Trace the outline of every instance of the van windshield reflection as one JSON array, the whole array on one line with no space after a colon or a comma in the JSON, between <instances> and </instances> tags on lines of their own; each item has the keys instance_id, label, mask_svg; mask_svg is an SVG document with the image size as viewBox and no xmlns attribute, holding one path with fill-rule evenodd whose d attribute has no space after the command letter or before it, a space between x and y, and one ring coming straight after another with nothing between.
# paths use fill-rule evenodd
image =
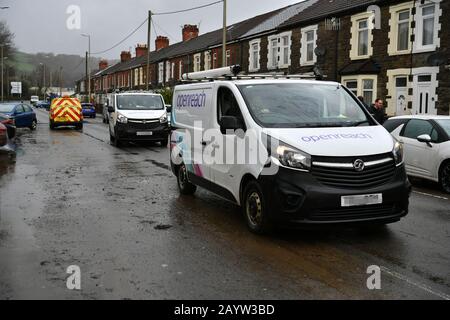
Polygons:
<instances>
[{"instance_id":1,"label":"van windshield reflection","mask_svg":"<svg viewBox=\"0 0 450 320\"><path fill-rule=\"evenodd\" d=\"M257 123L264 127L271 128L300 128L323 127L345 127L371 125L372 121L368 117L361 107L342 86L331 85L327 84L295 83L280 83L278 84L268 84L240 85L239 88L254 119Z\"/></svg>"}]
</instances>

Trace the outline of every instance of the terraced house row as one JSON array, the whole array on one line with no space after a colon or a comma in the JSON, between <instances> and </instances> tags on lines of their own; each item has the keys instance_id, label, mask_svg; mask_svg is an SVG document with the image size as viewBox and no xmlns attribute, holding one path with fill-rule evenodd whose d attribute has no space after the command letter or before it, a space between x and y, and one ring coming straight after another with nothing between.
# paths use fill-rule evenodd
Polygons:
<instances>
[{"instance_id":1,"label":"terraced house row","mask_svg":"<svg viewBox=\"0 0 450 320\"><path fill-rule=\"evenodd\" d=\"M147 46L137 45L134 58L130 52L122 52L120 62L112 66L100 62L99 70L92 74L91 90L95 93L95 101L99 104L103 103L106 94L115 90L134 90L145 89L147 80L153 89L165 86L173 86L179 82L183 73L206 70L222 66L222 59L226 59L226 65L240 64L245 73L254 74L280 73L291 74L311 74L322 75L324 79L342 83L370 103L378 97L386 101L388 115L418 114L440 114L449 115L450 103L450 0L416 0L410 1L382 0L308 0L228 26L226 56L222 58L222 29L200 34L196 25L185 25L183 29L183 41L170 45L168 38L161 36L156 39L156 50L150 54L150 77L146 75L147 57ZM82 95L86 93L86 82L83 78L77 83L78 93Z\"/></svg>"}]
</instances>

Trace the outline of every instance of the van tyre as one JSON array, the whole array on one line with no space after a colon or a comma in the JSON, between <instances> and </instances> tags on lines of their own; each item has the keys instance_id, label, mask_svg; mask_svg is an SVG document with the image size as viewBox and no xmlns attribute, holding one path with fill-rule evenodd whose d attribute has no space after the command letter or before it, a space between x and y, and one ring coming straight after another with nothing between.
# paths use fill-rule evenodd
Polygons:
<instances>
[{"instance_id":1,"label":"van tyre","mask_svg":"<svg viewBox=\"0 0 450 320\"><path fill-rule=\"evenodd\" d=\"M268 211L261 187L259 185L256 181L251 181L246 185L243 195L243 202L242 206L246 221L247 225L251 232L258 234L266 234L272 230L272 226L269 219L268 215Z\"/></svg>"},{"instance_id":2,"label":"van tyre","mask_svg":"<svg viewBox=\"0 0 450 320\"><path fill-rule=\"evenodd\" d=\"M83 124L80 124L76 126L76 130L81 131L83 130Z\"/></svg>"},{"instance_id":3,"label":"van tyre","mask_svg":"<svg viewBox=\"0 0 450 320\"><path fill-rule=\"evenodd\" d=\"M52 122L50 122L49 126L50 130L55 130L55 128L56 128L54 123Z\"/></svg>"},{"instance_id":4,"label":"van tyre","mask_svg":"<svg viewBox=\"0 0 450 320\"><path fill-rule=\"evenodd\" d=\"M439 176L440 183L442 188L445 192L450 194L450 161L447 161L443 166L440 171L440 178Z\"/></svg>"},{"instance_id":5,"label":"van tyre","mask_svg":"<svg viewBox=\"0 0 450 320\"><path fill-rule=\"evenodd\" d=\"M195 193L197 188L197 187L188 181L188 178L186 166L183 164L178 168L177 175L177 180L179 189L181 194L186 195L191 195Z\"/></svg>"},{"instance_id":6,"label":"van tyre","mask_svg":"<svg viewBox=\"0 0 450 320\"><path fill-rule=\"evenodd\" d=\"M115 147L119 148L121 144L119 139L115 137L111 134L111 130L110 133L110 141L111 145L113 145Z\"/></svg>"}]
</instances>

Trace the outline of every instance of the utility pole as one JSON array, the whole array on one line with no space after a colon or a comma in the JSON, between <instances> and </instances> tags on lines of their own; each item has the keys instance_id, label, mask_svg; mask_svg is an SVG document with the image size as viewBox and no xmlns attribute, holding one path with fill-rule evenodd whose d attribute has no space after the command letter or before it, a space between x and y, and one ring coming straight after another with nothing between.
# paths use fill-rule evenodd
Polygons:
<instances>
[{"instance_id":1,"label":"utility pole","mask_svg":"<svg viewBox=\"0 0 450 320\"><path fill-rule=\"evenodd\" d=\"M85 92L88 92L89 92L88 104L90 102L90 89L89 87L89 91L87 91L87 90L86 86L90 85L88 83L88 52L86 52L85 67Z\"/></svg>"},{"instance_id":2,"label":"utility pole","mask_svg":"<svg viewBox=\"0 0 450 320\"><path fill-rule=\"evenodd\" d=\"M91 101L91 77L90 73L89 62L91 55L91 36L88 34L82 34L83 37L87 37L88 39L88 51L86 54L86 78L88 86L88 103L92 102Z\"/></svg>"},{"instance_id":3,"label":"utility pole","mask_svg":"<svg viewBox=\"0 0 450 320\"><path fill-rule=\"evenodd\" d=\"M63 68L64 67L60 66L59 71L59 96L62 97L62 72Z\"/></svg>"},{"instance_id":4,"label":"utility pole","mask_svg":"<svg viewBox=\"0 0 450 320\"><path fill-rule=\"evenodd\" d=\"M148 15L148 28L147 47L147 58L146 75L146 88L147 92L149 90L150 74L150 55L151 37L151 33L152 15L152 11L149 10Z\"/></svg>"},{"instance_id":5,"label":"utility pole","mask_svg":"<svg viewBox=\"0 0 450 320\"><path fill-rule=\"evenodd\" d=\"M4 65L4 45L0 45L1 47L1 100L3 103L4 99Z\"/></svg>"},{"instance_id":6,"label":"utility pole","mask_svg":"<svg viewBox=\"0 0 450 320\"><path fill-rule=\"evenodd\" d=\"M225 67L226 67L227 62L226 61L226 54L227 34L227 0L223 0L223 41L222 60L222 66Z\"/></svg>"}]
</instances>

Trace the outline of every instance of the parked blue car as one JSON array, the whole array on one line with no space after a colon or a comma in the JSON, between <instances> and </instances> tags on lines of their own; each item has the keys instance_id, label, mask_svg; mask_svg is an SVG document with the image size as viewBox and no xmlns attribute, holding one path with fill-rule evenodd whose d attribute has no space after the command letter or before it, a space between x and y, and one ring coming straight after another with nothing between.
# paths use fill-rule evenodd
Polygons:
<instances>
[{"instance_id":1,"label":"parked blue car","mask_svg":"<svg viewBox=\"0 0 450 320\"><path fill-rule=\"evenodd\" d=\"M96 110L93 104L89 103L82 103L82 109L83 117L88 118L86 117L92 118L96 118Z\"/></svg>"},{"instance_id":2,"label":"parked blue car","mask_svg":"<svg viewBox=\"0 0 450 320\"><path fill-rule=\"evenodd\" d=\"M49 102L41 101L40 101L35 104L35 106L36 108L41 109L49 110L50 108L50 104Z\"/></svg>"},{"instance_id":3,"label":"parked blue car","mask_svg":"<svg viewBox=\"0 0 450 320\"><path fill-rule=\"evenodd\" d=\"M20 102L15 103L6 103L0 104L0 113L5 115L14 120L16 128L28 128L31 130L36 130L37 126L37 120L36 115L30 105Z\"/></svg>"}]
</instances>

